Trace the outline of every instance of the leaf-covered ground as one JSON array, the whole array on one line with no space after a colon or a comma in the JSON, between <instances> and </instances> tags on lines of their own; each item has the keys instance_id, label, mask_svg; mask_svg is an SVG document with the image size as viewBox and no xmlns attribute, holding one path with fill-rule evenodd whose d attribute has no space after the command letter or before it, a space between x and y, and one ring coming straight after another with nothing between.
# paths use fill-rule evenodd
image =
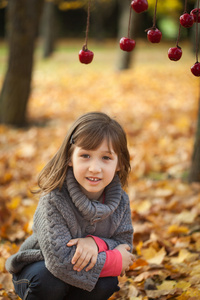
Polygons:
<instances>
[{"instance_id":1,"label":"leaf-covered ground","mask_svg":"<svg viewBox=\"0 0 200 300\"><path fill-rule=\"evenodd\" d=\"M196 184L188 185L186 181L191 160L197 116L199 79L191 75L190 68L195 61L195 56L191 51L191 46L187 44L182 45L183 57L179 62L170 62L167 57L167 51L171 44L150 45L146 42L138 42L134 54L132 68L128 70L119 72L115 68L118 58L118 44L113 42L89 45L95 54L93 63L87 66L79 64L77 54L82 45L82 41L66 41L59 44L57 50L49 60L42 60L40 46L36 52L31 95L28 110L29 125L25 128L18 129L2 125L0 127L0 279L0 299L18 299L14 293L10 275L5 270L5 260L10 254L15 253L23 240L31 233L32 219L38 200L30 191L36 186L38 173L57 150L71 124L79 115L89 111L103 111L116 118L124 127L127 133L131 158L132 169L127 190L130 197L134 230L134 252L136 259L126 276L120 279L121 290L111 298L135 300L158 299L200 300L200 186ZM6 50L0 52L0 83L1 85L6 64Z\"/></svg>"}]
</instances>

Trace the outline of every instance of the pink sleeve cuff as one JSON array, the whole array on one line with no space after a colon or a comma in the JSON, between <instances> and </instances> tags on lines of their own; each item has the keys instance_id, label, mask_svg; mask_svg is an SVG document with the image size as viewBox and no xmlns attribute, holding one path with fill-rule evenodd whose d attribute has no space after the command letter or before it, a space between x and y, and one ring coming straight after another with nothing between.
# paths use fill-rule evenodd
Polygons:
<instances>
[{"instance_id":1,"label":"pink sleeve cuff","mask_svg":"<svg viewBox=\"0 0 200 300\"><path fill-rule=\"evenodd\" d=\"M121 274L122 268L122 257L120 251L116 249L112 250L110 250L106 251L106 260L103 268L100 274L100 277L107 277L114 276L118 276Z\"/></svg>"},{"instance_id":2,"label":"pink sleeve cuff","mask_svg":"<svg viewBox=\"0 0 200 300\"><path fill-rule=\"evenodd\" d=\"M107 246L106 242L105 242L100 238L96 236L90 235L88 235L88 237L92 237L95 241L97 245L99 250L98 251L98 252L102 252L108 250L108 246Z\"/></svg>"}]
</instances>

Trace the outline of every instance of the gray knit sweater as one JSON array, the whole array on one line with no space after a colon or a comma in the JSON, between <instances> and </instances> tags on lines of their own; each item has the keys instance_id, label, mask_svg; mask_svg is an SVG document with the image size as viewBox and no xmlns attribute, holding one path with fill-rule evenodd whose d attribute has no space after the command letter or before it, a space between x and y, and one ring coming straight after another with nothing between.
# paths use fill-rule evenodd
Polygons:
<instances>
[{"instance_id":1,"label":"gray knit sweater","mask_svg":"<svg viewBox=\"0 0 200 300\"><path fill-rule=\"evenodd\" d=\"M41 198L34 216L33 234L24 242L17 253L8 258L6 262L6 268L11 274L19 272L26 265L37 261L44 260L47 268L54 276L71 285L90 291L94 288L106 260L106 252L99 253L95 266L89 271L82 270L81 272L74 271L71 261L77 246L67 247L66 245L70 239L87 236L89 234L102 238L107 244L110 249L114 249L117 245L127 243L132 248L133 231L131 219L131 213L127 194L122 189L117 175L110 184L105 188L105 204L96 201L89 200L81 191L79 185L75 179L71 168L68 169L66 180L60 192L57 188Z\"/></svg>"}]
</instances>

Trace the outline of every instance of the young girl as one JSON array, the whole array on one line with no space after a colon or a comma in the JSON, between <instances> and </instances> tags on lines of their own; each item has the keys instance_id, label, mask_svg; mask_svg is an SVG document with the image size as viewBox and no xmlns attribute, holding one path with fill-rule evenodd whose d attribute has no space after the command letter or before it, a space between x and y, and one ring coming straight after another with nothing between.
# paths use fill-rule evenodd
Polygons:
<instances>
[{"instance_id":1,"label":"young girl","mask_svg":"<svg viewBox=\"0 0 200 300\"><path fill-rule=\"evenodd\" d=\"M13 281L16 292L23 300L60 300L65 299L102 300L107 299L115 292L119 290L117 276L123 275L133 262L134 257L131 253L133 237L133 231L131 219L131 214L128 197L122 188L127 182L127 178L130 168L130 160L125 133L119 123L105 114L97 112L92 112L81 116L73 125L66 136L63 143L58 151L45 167L40 174L38 182L42 195L34 216L33 234L22 244L18 253L11 256L6 263L7 270L13 274Z\"/></svg>"}]
</instances>

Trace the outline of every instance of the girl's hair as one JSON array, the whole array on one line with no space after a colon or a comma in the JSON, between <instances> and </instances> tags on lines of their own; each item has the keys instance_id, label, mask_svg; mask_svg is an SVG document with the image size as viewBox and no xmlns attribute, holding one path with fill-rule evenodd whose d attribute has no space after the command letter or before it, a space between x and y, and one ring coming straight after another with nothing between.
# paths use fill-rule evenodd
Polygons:
<instances>
[{"instance_id":1,"label":"girl's hair","mask_svg":"<svg viewBox=\"0 0 200 300\"><path fill-rule=\"evenodd\" d=\"M68 166L73 152L74 146L75 145L87 150L95 150L100 146L104 139L107 139L108 147L112 146L114 151L118 156L119 171L117 173L123 187L127 182L128 174L130 170L130 157L127 145L127 141L125 132L118 122L107 115L99 112L90 112L79 117L74 123L69 130L61 146L54 156L43 169L39 175L38 182L39 190L35 192L41 192L48 193L54 189L57 188L61 189L65 180Z\"/></svg>"}]
</instances>

